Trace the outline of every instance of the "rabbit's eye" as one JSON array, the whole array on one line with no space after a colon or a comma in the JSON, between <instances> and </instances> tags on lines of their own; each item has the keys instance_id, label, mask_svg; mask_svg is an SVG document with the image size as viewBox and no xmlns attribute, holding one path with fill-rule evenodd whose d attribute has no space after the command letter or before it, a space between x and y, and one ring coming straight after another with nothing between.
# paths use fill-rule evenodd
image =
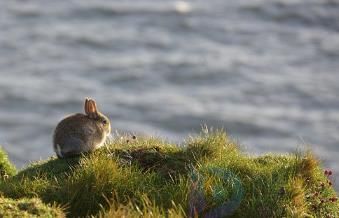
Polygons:
<instances>
[{"instance_id":1,"label":"rabbit's eye","mask_svg":"<svg viewBox=\"0 0 339 218\"><path fill-rule=\"evenodd\" d=\"M102 122L105 126L107 124L107 120L103 120Z\"/></svg>"}]
</instances>

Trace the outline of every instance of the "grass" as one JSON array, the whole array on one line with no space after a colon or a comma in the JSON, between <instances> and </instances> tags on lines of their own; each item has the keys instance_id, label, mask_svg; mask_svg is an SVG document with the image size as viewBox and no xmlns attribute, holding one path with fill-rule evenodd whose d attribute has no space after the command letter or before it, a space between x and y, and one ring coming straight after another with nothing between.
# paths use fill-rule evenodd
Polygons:
<instances>
[{"instance_id":1,"label":"grass","mask_svg":"<svg viewBox=\"0 0 339 218\"><path fill-rule=\"evenodd\" d=\"M12 176L16 173L16 169L15 169L14 165L13 165L9 162L7 154L2 150L1 145L0 147L0 180L3 180L10 176Z\"/></svg>"},{"instance_id":2,"label":"grass","mask_svg":"<svg viewBox=\"0 0 339 218\"><path fill-rule=\"evenodd\" d=\"M15 174L10 174L7 179L0 181L0 191L4 197L14 199L40 198L45 204L59 205L68 217L84 217L88 216L107 217L230 217L339 217L339 206L329 173L325 175L318 160L309 152L281 155L270 154L258 157L246 155L238 147L223 131L214 131L210 132L206 130L199 136L187 139L182 147L152 137L136 138L129 136L124 136L107 143L106 147L93 153L70 159L57 159L53 157L45 161L35 163Z\"/></svg>"},{"instance_id":3,"label":"grass","mask_svg":"<svg viewBox=\"0 0 339 218\"><path fill-rule=\"evenodd\" d=\"M0 217L16 217L25 218L38 217L49 218L56 217L61 218L65 217L65 216L61 209L55 206L48 206L42 203L40 199L35 198L29 199L24 198L24 199L15 200L6 198L0 197Z\"/></svg>"}]
</instances>

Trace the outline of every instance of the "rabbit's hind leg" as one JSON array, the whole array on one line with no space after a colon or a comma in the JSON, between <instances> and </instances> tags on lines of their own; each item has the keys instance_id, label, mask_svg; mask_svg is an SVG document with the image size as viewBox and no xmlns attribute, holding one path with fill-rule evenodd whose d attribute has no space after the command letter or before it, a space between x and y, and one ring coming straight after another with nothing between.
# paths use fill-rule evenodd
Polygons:
<instances>
[{"instance_id":1,"label":"rabbit's hind leg","mask_svg":"<svg viewBox=\"0 0 339 218\"><path fill-rule=\"evenodd\" d=\"M80 139L75 137L69 137L64 141L64 145L61 150L60 147L60 146L57 145L57 152L58 157L64 158L69 157L76 156L83 152L86 152L85 147L86 149L86 146L84 142ZM58 151L60 151L61 152L59 153ZM60 156L58 155L60 154ZM59 149L58 148L59 147Z\"/></svg>"}]
</instances>

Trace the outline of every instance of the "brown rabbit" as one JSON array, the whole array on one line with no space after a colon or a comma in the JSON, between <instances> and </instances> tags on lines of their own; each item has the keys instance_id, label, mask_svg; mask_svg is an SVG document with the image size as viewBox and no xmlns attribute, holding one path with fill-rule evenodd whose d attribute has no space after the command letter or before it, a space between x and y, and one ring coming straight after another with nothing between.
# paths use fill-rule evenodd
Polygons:
<instances>
[{"instance_id":1,"label":"brown rabbit","mask_svg":"<svg viewBox=\"0 0 339 218\"><path fill-rule=\"evenodd\" d=\"M59 158L63 158L78 155L85 152L89 152L94 150L102 146L105 142L108 135L110 135L111 127L109 119L104 115L98 111L95 101L86 97L84 108L85 108L85 114L80 114L80 113L69 116L60 121L56 128L54 132L53 143L54 150Z\"/></svg>"}]
</instances>

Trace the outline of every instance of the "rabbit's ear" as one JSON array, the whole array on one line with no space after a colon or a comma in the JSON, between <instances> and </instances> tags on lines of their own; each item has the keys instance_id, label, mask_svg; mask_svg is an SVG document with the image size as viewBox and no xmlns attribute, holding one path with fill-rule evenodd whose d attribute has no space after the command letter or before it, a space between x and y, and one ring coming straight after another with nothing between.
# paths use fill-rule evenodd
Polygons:
<instances>
[{"instance_id":1,"label":"rabbit's ear","mask_svg":"<svg viewBox=\"0 0 339 218\"><path fill-rule=\"evenodd\" d=\"M88 98L85 99L84 110L86 115L88 115L88 102L89 102Z\"/></svg>"},{"instance_id":2,"label":"rabbit's ear","mask_svg":"<svg viewBox=\"0 0 339 218\"><path fill-rule=\"evenodd\" d=\"M94 100L90 99L88 101L88 116L91 118L97 118L98 116L98 112L97 108L96 103Z\"/></svg>"}]
</instances>

